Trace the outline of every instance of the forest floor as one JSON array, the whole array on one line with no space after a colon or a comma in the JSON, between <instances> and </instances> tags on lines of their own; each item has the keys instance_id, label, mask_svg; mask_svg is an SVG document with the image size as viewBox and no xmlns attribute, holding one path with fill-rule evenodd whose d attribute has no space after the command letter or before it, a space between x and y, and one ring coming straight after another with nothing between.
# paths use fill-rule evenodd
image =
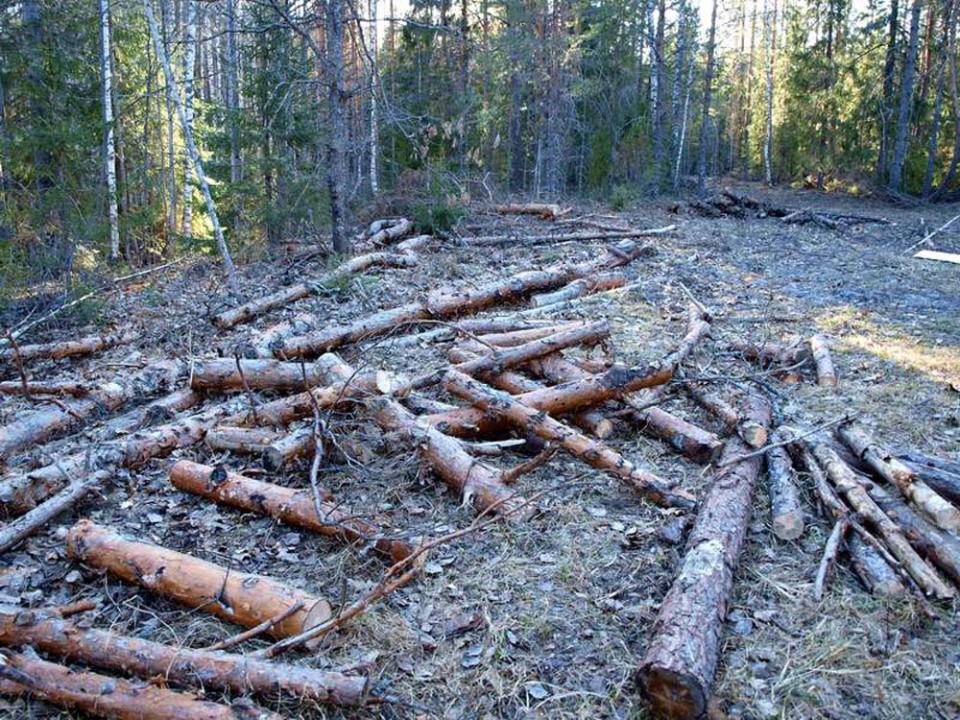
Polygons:
<instances>
[{"instance_id":1,"label":"forest floor","mask_svg":"<svg viewBox=\"0 0 960 720\"><path fill-rule=\"evenodd\" d=\"M539 513L526 523L496 524L436 549L424 575L327 639L318 653L292 653L284 659L317 667L369 666L378 691L400 700L361 711L275 703L268 706L290 717L423 718L647 718L634 678L662 599L676 574L683 548L661 532L676 514L642 501L620 484L570 457L560 455L517 483L525 497L540 492ZM830 337L840 388L766 381L782 421L808 429L848 413L859 415L887 445L960 458L960 266L913 259L907 248L958 212L957 205L905 209L870 200L738 185L735 189L790 208L816 208L888 218L890 225L856 225L841 231L764 219L704 218L682 205L678 215L663 201L642 203L616 214L600 206L576 208L641 227L679 226L675 235L648 239L658 252L627 267L639 290L568 316L610 320L617 360L635 365L662 357L683 334L689 293L714 311L713 338L697 349L686 372L748 381L753 370L724 350L732 337L775 340L821 332ZM931 619L911 600L872 597L842 561L820 603L811 598L813 580L831 524L806 493L807 532L795 543L774 538L761 481L734 588L710 712L712 718L960 718L960 634L955 605L940 605ZM76 518L87 517L135 537L310 589L340 604L368 591L384 571L383 561L264 518L222 507L171 488L164 458L114 482L107 491L0 557L0 600L35 606L93 598L101 604L86 620L99 627L176 645L200 647L236 633L236 628L66 560L63 537ZM433 288L472 285L562 261L591 259L603 250L601 241L525 247L521 238L513 247L473 249L451 241L425 252L418 268L377 270L329 295L312 297L228 332L214 330L209 315L323 270L320 262L256 264L242 268L242 298L231 297L216 267L204 260L135 283L101 307L99 325L141 328L141 340L84 360L35 363L33 378L96 381L162 357L201 358L227 351L256 329L307 310L336 324L403 303ZM433 538L469 524L475 513L419 465L414 451L397 454L369 419L339 412L329 422L353 462L322 468L321 483L348 507L374 510L398 534ZM622 422L609 442L628 458L698 493L710 477L709 470L681 459L666 446ZM416 372L446 365L442 345L394 349L390 337L341 350L352 365ZM460 232L544 234L549 225L539 219L502 217L475 211L461 221ZM11 460L11 472L103 440L93 425L84 432L30 450ZM196 446L173 456L260 474L259 460ZM0 717L76 717L34 701L0 699ZM33 332L29 341L64 340L96 329L62 324ZM712 420L678 397L667 408L715 431ZM932 240L937 249L960 252L959 223ZM7 424L29 405L22 399L0 399L0 424ZM301 463L274 481L303 487L309 466ZM241 650L265 647L268 641L253 640ZM498 458L503 467L523 459Z\"/></svg>"}]
</instances>

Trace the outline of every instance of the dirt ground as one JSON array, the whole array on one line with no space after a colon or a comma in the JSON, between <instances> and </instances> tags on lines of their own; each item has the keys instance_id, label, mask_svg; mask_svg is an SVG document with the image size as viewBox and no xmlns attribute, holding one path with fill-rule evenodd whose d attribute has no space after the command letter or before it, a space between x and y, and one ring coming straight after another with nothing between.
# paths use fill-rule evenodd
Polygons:
<instances>
[{"instance_id":1,"label":"dirt ground","mask_svg":"<svg viewBox=\"0 0 960 720\"><path fill-rule=\"evenodd\" d=\"M602 206L576 208L642 227L678 226L677 233L649 240L658 252L626 268L641 287L605 303L560 316L609 319L617 361L634 365L661 358L683 334L689 295L709 306L715 317L712 340L702 344L684 370L687 377L723 377L746 386L760 379L781 421L808 429L850 413L859 416L886 445L960 458L960 266L912 259L908 248L960 211L958 205L905 209L861 199L739 185L732 188L790 208L816 208L888 218L890 225L866 224L839 230L760 219L709 219L660 200L613 213ZM327 639L318 653L291 653L285 659L321 668L366 667L378 694L392 701L363 710L337 710L263 699L263 704L292 718L647 718L634 677L661 603L682 558L682 545L661 532L677 515L644 502L615 480L561 453L548 464L519 480L515 489L527 497L540 492L537 516L525 523L497 524L436 549L423 576ZM774 538L761 482L729 609L711 711L712 718L960 718L960 637L955 602L937 606L931 619L911 599L885 600L868 595L842 560L821 603L811 597L812 582L831 526L806 492L807 532L795 543ZM75 564L64 556L64 533L80 517L244 571L263 573L324 595L335 605L352 601L373 586L386 566L379 558L264 518L232 510L172 489L166 473L169 457L118 478L97 498L0 557L0 601L39 606L91 598L101 603L84 621L103 628L171 644L200 647L237 632L236 628ZM213 330L208 316L234 304L214 265L200 260L174 272L140 281L102 307L98 322L142 328L142 340L83 361L35 364L34 379L105 379L158 357L196 358L227 354L254 331L304 311L337 323L400 304L440 286L469 286L560 261L590 259L602 252L602 242L471 249L452 238L428 252L418 268L381 270L226 333ZM432 538L470 524L475 513L360 412L333 414L328 421L351 461L322 467L321 481L345 506L384 518L395 535ZM726 350L731 338L781 339L827 333L842 382L838 388L778 383ZM698 494L712 471L678 457L669 447L622 421L609 443L631 460ZM444 366L444 344L398 349L391 344L406 328L385 339L344 348L341 355L356 367L379 367L412 373ZM319 261L254 265L243 269L243 300L322 271ZM32 449L10 461L9 475L106 439L95 424L80 434ZM460 233L543 234L551 228L538 219L499 217L476 210L460 223ZM173 455L262 475L259 459L196 447ZM31 700L0 699L0 717L79 718ZM680 394L666 408L716 432L720 427ZM97 328L60 325L30 335L37 341L84 334ZM935 248L960 252L960 222L932 239ZM27 408L25 400L0 399L0 423L8 423ZM271 480L301 488L307 481L307 463ZM504 469L525 459L507 454L491 461ZM266 647L266 640L252 640L242 650ZM230 399L239 408L249 401L242 393Z\"/></svg>"}]
</instances>

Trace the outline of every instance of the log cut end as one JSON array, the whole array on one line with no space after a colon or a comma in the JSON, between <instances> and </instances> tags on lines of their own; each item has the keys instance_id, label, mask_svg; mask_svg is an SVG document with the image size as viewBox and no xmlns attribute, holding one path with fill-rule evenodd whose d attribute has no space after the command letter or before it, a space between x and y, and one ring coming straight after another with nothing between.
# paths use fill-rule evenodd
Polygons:
<instances>
[{"instance_id":1,"label":"log cut end","mask_svg":"<svg viewBox=\"0 0 960 720\"><path fill-rule=\"evenodd\" d=\"M805 528L805 523L801 512L797 511L788 511L773 518L773 531L776 537L785 540L795 540L801 537Z\"/></svg>"},{"instance_id":2,"label":"log cut end","mask_svg":"<svg viewBox=\"0 0 960 720\"><path fill-rule=\"evenodd\" d=\"M743 441L752 448L758 449L766 445L768 438L768 429L761 424L751 421L745 421L739 426L738 433Z\"/></svg>"},{"instance_id":3,"label":"log cut end","mask_svg":"<svg viewBox=\"0 0 960 720\"><path fill-rule=\"evenodd\" d=\"M650 666L641 668L639 678L642 690L649 700L653 717L669 720L694 720L705 715L707 704L706 692L696 677L663 667Z\"/></svg>"}]
</instances>

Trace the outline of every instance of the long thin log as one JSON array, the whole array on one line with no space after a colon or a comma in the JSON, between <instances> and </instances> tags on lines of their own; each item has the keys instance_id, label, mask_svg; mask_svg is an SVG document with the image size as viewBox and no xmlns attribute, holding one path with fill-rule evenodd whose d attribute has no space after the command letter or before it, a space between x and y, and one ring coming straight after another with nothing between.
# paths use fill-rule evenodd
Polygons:
<instances>
[{"instance_id":1,"label":"long thin log","mask_svg":"<svg viewBox=\"0 0 960 720\"><path fill-rule=\"evenodd\" d=\"M663 506L691 508L695 503L693 497L684 491L675 489L672 484L654 474L635 467L621 455L602 443L594 440L545 414L525 405L510 395L486 386L455 370L451 370L446 377L445 386L448 391L468 400L485 412L492 413L508 420L522 430L558 444L577 458L622 480L638 493Z\"/></svg>"},{"instance_id":2,"label":"long thin log","mask_svg":"<svg viewBox=\"0 0 960 720\"><path fill-rule=\"evenodd\" d=\"M804 519L793 474L793 466L790 458L783 446L766 449L767 487L770 500L773 532L779 538L785 540L795 540L802 536L805 526ZM773 439L775 443L787 439L775 434Z\"/></svg>"},{"instance_id":3,"label":"long thin log","mask_svg":"<svg viewBox=\"0 0 960 720\"><path fill-rule=\"evenodd\" d=\"M940 528L955 532L960 529L960 511L933 490L907 467L883 447L874 442L864 427L856 423L850 422L839 427L836 432L840 438L860 460L867 464L876 475L896 487L905 498L911 501Z\"/></svg>"},{"instance_id":4,"label":"long thin log","mask_svg":"<svg viewBox=\"0 0 960 720\"><path fill-rule=\"evenodd\" d=\"M819 334L811 337L808 342L811 353L816 367L818 382L819 385L836 387L839 384L838 377L830 354L826 337Z\"/></svg>"},{"instance_id":5,"label":"long thin log","mask_svg":"<svg viewBox=\"0 0 960 720\"><path fill-rule=\"evenodd\" d=\"M819 602L823 598L824 590L830 571L834 565L846 530L847 522L842 519L836 521L825 546L815 579L813 593L814 599Z\"/></svg>"},{"instance_id":6,"label":"long thin log","mask_svg":"<svg viewBox=\"0 0 960 720\"><path fill-rule=\"evenodd\" d=\"M114 411L126 402L162 392L172 387L186 372L186 364L180 361L160 361L128 377L119 377L110 382L101 385L86 397L72 402L64 408L56 407L36 411L22 416L14 422L0 428L0 459L28 446L44 442L56 435L78 427L97 414Z\"/></svg>"},{"instance_id":7,"label":"long thin log","mask_svg":"<svg viewBox=\"0 0 960 720\"><path fill-rule=\"evenodd\" d=\"M472 247L488 247L506 245L513 245L527 247L545 244L556 244L574 242L639 238L668 234L676 230L675 224L661 228L628 230L624 231L589 231L551 235L502 235L469 237L461 238L461 242Z\"/></svg>"},{"instance_id":8,"label":"long thin log","mask_svg":"<svg viewBox=\"0 0 960 720\"><path fill-rule=\"evenodd\" d=\"M45 661L26 653L9 653L0 667L0 692L9 695L37 698L53 705L81 711L95 717L108 718L112 720L282 720L282 716L251 704L237 703L232 707L208 701L143 682L138 683L88 672L73 671L66 667Z\"/></svg>"},{"instance_id":9,"label":"long thin log","mask_svg":"<svg viewBox=\"0 0 960 720\"><path fill-rule=\"evenodd\" d=\"M282 437L279 432L265 428L251 428L223 426L210 429L206 434L205 439L206 445L215 450L255 454L263 453L271 444Z\"/></svg>"},{"instance_id":10,"label":"long thin log","mask_svg":"<svg viewBox=\"0 0 960 720\"><path fill-rule=\"evenodd\" d=\"M251 627L276 616L298 601L303 603L303 609L271 628L270 634L277 638L293 636L332 617L331 608L326 600L260 575L243 573L159 546L128 540L108 528L99 526L88 520L82 520L69 531L66 540L67 555L72 559L102 569L127 582L139 585L190 607L201 609L246 627Z\"/></svg>"},{"instance_id":11,"label":"long thin log","mask_svg":"<svg viewBox=\"0 0 960 720\"><path fill-rule=\"evenodd\" d=\"M288 339L273 351L278 358L317 355L349 343L386 334L401 324L471 312L496 303L513 302L535 291L553 288L579 278L593 275L600 271L622 266L641 256L645 251L632 242L609 248L606 254L598 260L578 265L563 265L550 269L522 272L512 277L477 288L465 288L460 290L431 292L424 300L382 311L344 326L335 326L322 331Z\"/></svg>"},{"instance_id":12,"label":"long thin log","mask_svg":"<svg viewBox=\"0 0 960 720\"><path fill-rule=\"evenodd\" d=\"M568 214L572 211L572 207L563 208L557 204L535 203L524 203L522 204L505 204L497 205L492 208L494 212L501 214L533 215L545 220L555 220Z\"/></svg>"},{"instance_id":13,"label":"long thin log","mask_svg":"<svg viewBox=\"0 0 960 720\"><path fill-rule=\"evenodd\" d=\"M84 397L90 394L92 389L90 385L78 382L36 381L27 381L25 385L24 381L6 381L0 383L0 394L9 395L68 395L74 397Z\"/></svg>"},{"instance_id":14,"label":"long thin log","mask_svg":"<svg viewBox=\"0 0 960 720\"><path fill-rule=\"evenodd\" d=\"M214 316L211 321L218 329L227 329L252 320L261 314L297 301L317 292L324 287L376 265L391 267L414 267L417 263L417 257L411 253L374 252L352 258L310 282L298 283Z\"/></svg>"},{"instance_id":15,"label":"long thin log","mask_svg":"<svg viewBox=\"0 0 960 720\"><path fill-rule=\"evenodd\" d=\"M194 361L191 373L191 388L200 391L219 391L268 390L278 392L288 392L301 390L321 384L319 372L315 370L312 363L287 362L271 359L219 359Z\"/></svg>"},{"instance_id":16,"label":"long thin log","mask_svg":"<svg viewBox=\"0 0 960 720\"><path fill-rule=\"evenodd\" d=\"M651 407L643 410L631 410L629 416L639 427L644 434L663 440L680 453L697 463L707 464L718 458L724 444L718 436L659 407Z\"/></svg>"},{"instance_id":17,"label":"long thin log","mask_svg":"<svg viewBox=\"0 0 960 720\"><path fill-rule=\"evenodd\" d=\"M951 472L942 466L938 467L927 460L921 459L929 456L922 456L914 454L900 455L900 460L933 490L956 505L960 507L960 473ZM952 464L945 467L953 467Z\"/></svg>"},{"instance_id":18,"label":"long thin log","mask_svg":"<svg viewBox=\"0 0 960 720\"><path fill-rule=\"evenodd\" d=\"M304 457L315 451L316 447L316 438L312 428L301 428L269 444L263 451L262 456L265 469L272 472L279 472L290 463L299 458Z\"/></svg>"},{"instance_id":19,"label":"long thin log","mask_svg":"<svg viewBox=\"0 0 960 720\"><path fill-rule=\"evenodd\" d=\"M927 596L940 600L954 598L954 592L912 547L901 529L888 517L883 512L869 496L852 471L825 442L807 441L813 455L823 467L831 481L851 506L882 539L891 553L902 563L904 568Z\"/></svg>"},{"instance_id":20,"label":"long thin log","mask_svg":"<svg viewBox=\"0 0 960 720\"><path fill-rule=\"evenodd\" d=\"M700 509L687 541L687 551L678 575L661 604L650 644L640 664L638 678L656 716L673 720L700 718L705 714L719 656L722 631L735 571L747 529L755 485L762 466L762 457L755 456L736 462L750 448L737 437L727 442L721 459L721 467L711 481L700 503ZM769 426L771 415L770 403L758 396L749 396L744 411L747 418L760 426Z\"/></svg>"},{"instance_id":21,"label":"long thin log","mask_svg":"<svg viewBox=\"0 0 960 720\"><path fill-rule=\"evenodd\" d=\"M761 448L766 444L768 437L768 428L743 417L737 409L718 394L707 390L705 386L691 382L686 382L684 387L693 399L705 409L719 419L729 432L735 432L746 444L755 449Z\"/></svg>"},{"instance_id":22,"label":"long thin log","mask_svg":"<svg viewBox=\"0 0 960 720\"><path fill-rule=\"evenodd\" d=\"M806 343L797 343L786 345L778 343L766 342L759 345L743 339L737 339L730 344L731 349L741 354L744 359L756 363L765 368L775 365L795 365L813 359L809 347Z\"/></svg>"},{"instance_id":23,"label":"long thin log","mask_svg":"<svg viewBox=\"0 0 960 720\"><path fill-rule=\"evenodd\" d=\"M92 354L111 347L132 342L138 338L139 334L128 330L124 330L106 335L97 335L84 337L77 340L19 346L16 352L13 348L0 349L0 360L11 361L18 355L21 361L25 362L40 358L56 360L75 356Z\"/></svg>"},{"instance_id":24,"label":"long thin log","mask_svg":"<svg viewBox=\"0 0 960 720\"><path fill-rule=\"evenodd\" d=\"M381 245L388 244L401 238L411 233L414 229L414 225L408 218L401 218L396 222L387 226L379 228L374 232L370 236L366 241L372 245Z\"/></svg>"},{"instance_id":25,"label":"long thin log","mask_svg":"<svg viewBox=\"0 0 960 720\"><path fill-rule=\"evenodd\" d=\"M145 678L162 677L165 681L184 687L202 687L244 695L251 692L272 699L279 693L291 698L345 706L359 706L366 701L368 690L366 678L275 662L266 662L243 655L170 646L134 637L119 635L115 631L80 627L51 611L22 609L14 606L0 605L0 644L7 646L31 646L40 651L116 672L131 673Z\"/></svg>"},{"instance_id":26,"label":"long thin log","mask_svg":"<svg viewBox=\"0 0 960 720\"><path fill-rule=\"evenodd\" d=\"M268 359L273 357L272 346L281 343L283 338L293 335L302 334L315 330L323 324L321 320L314 315L307 313L299 313L291 319L285 320L258 331L254 331L248 339L235 343L222 354L226 356L236 356L252 359L257 358Z\"/></svg>"},{"instance_id":27,"label":"long thin log","mask_svg":"<svg viewBox=\"0 0 960 720\"><path fill-rule=\"evenodd\" d=\"M589 278L583 278L576 280L553 292L535 294L530 298L531 307L542 307L574 299L594 293L623 287L626 283L626 276L622 273L609 273Z\"/></svg>"},{"instance_id":28,"label":"long thin log","mask_svg":"<svg viewBox=\"0 0 960 720\"><path fill-rule=\"evenodd\" d=\"M170 480L178 489L205 497L213 501L252 512L268 515L289 524L349 543L369 545L396 562L409 556L413 551L410 544L401 540L386 538L381 530L359 518L352 515L340 505L327 499L321 502L319 512L310 490L298 490L260 481L243 475L230 472L217 472L217 468L188 461L179 461L169 469Z\"/></svg>"},{"instance_id":29,"label":"long thin log","mask_svg":"<svg viewBox=\"0 0 960 720\"><path fill-rule=\"evenodd\" d=\"M553 327L556 323L552 320L532 320L521 317L491 318L476 317L443 324L439 327L429 330L392 337L386 342L392 350L405 347L426 345L430 343L451 341L459 337L466 337L486 333L500 333L539 327Z\"/></svg>"}]
</instances>

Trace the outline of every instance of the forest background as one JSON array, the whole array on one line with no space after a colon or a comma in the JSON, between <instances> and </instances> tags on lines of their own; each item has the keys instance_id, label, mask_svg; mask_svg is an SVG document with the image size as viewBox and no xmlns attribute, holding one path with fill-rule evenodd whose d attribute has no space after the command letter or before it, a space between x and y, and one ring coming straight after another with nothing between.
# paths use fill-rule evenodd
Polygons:
<instances>
[{"instance_id":1,"label":"forest background","mask_svg":"<svg viewBox=\"0 0 960 720\"><path fill-rule=\"evenodd\" d=\"M572 195L600 199L618 209L652 195L705 189L709 177L728 176L855 193L880 193L899 200L955 200L960 194L960 103L957 72L957 0L704 0L431 0L401 5L397 0L5 0L0 3L0 303L11 303L21 289L46 282L79 294L115 260L139 267L188 251L229 253L243 262L274 254L288 241L327 242L339 253L349 252L352 221L377 214L410 213L424 231L450 229L467 201L514 194L549 199Z\"/></svg>"}]
</instances>

